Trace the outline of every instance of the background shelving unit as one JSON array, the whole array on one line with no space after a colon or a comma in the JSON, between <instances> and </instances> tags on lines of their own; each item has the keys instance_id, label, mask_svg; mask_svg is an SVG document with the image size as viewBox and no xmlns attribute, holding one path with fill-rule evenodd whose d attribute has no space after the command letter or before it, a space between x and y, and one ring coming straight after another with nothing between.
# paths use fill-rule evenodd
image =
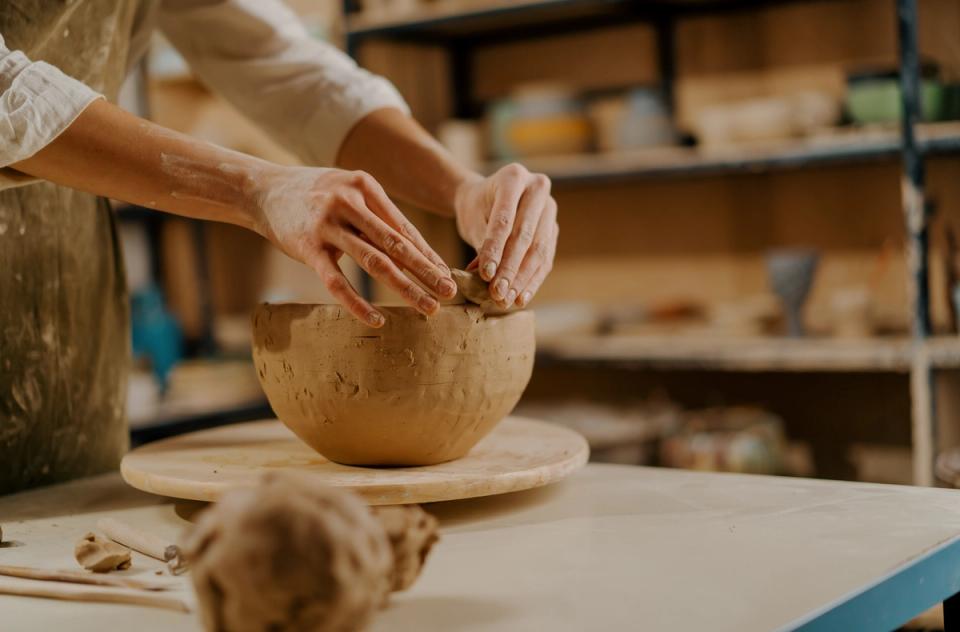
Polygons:
<instances>
[{"instance_id":1,"label":"background shelving unit","mask_svg":"<svg viewBox=\"0 0 960 632\"><path fill-rule=\"evenodd\" d=\"M888 160L901 155L902 147L899 135L887 129L863 132L848 132L837 135L740 149L736 151L710 150L704 151L693 148L677 147L602 154L532 157L523 161L529 169L546 173L556 183L578 183L674 176L681 177L767 172L781 170ZM918 152L925 156L960 154L960 122L918 124ZM503 163L490 163L487 172L494 172Z\"/></svg>"},{"instance_id":2,"label":"background shelving unit","mask_svg":"<svg viewBox=\"0 0 960 632\"><path fill-rule=\"evenodd\" d=\"M904 224L906 228L907 294L911 303L911 336L850 342L825 340L705 340L670 337L635 338L576 336L541 344L539 366L598 365L659 371L690 370L758 372L890 373L908 377L912 410L911 433L913 479L917 484L932 485L937 442L934 370L960 368L960 341L950 337L931 338L930 312L928 206L926 199L924 161L926 157L960 155L960 123L920 124L918 0L888 0L895 6L903 117L901 130L857 130L823 137L722 152L683 147L618 153L542 157L523 161L530 168L550 175L557 188L624 184L667 178L678 179L882 163L900 159ZM352 0L345 0L346 46L351 55L362 60L361 48L369 42L395 42L403 45L440 47L447 55L449 115L455 118L477 118L484 109L472 90L476 71L473 56L487 46L604 28L634 22L649 23L655 35L656 69L666 103L674 105L678 23L694 16L746 13L767 7L795 3L791 0L668 0L653 2L614 0L452 0L421 5L403 13L362 13ZM493 163L486 167L490 172L500 165ZM816 0L819 4L844 0Z\"/></svg>"}]
</instances>

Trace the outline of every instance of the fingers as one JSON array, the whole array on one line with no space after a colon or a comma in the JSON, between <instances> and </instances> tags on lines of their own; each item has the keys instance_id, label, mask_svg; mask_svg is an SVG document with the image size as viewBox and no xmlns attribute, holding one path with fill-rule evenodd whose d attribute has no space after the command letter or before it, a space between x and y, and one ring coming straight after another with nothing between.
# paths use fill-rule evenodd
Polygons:
<instances>
[{"instance_id":1,"label":"fingers","mask_svg":"<svg viewBox=\"0 0 960 632\"><path fill-rule=\"evenodd\" d=\"M359 186L364 194L364 200L369 209L402 238L409 242L423 258L416 261L410 261L411 265L417 265L422 269L423 275L417 273L417 267L408 267L406 261L397 261L430 287L438 292L441 297L452 297L456 292L456 287L451 278L449 268L440 256L434 251L416 228L391 201L380 184L370 176L361 172L357 175ZM443 282L444 279L450 283Z\"/></svg>"},{"instance_id":2,"label":"fingers","mask_svg":"<svg viewBox=\"0 0 960 632\"><path fill-rule=\"evenodd\" d=\"M515 304L524 308L530 301L544 279L551 269L556 249L558 226L556 221L557 213L556 203L551 197L542 215L534 237L508 293L508 304ZM537 275L543 271L542 277L535 287L531 287Z\"/></svg>"},{"instance_id":3,"label":"fingers","mask_svg":"<svg viewBox=\"0 0 960 632\"><path fill-rule=\"evenodd\" d=\"M345 210L347 220L350 225L365 236L375 246L398 265L409 271L432 292L443 298L453 297L456 293L456 285L450 276L449 270L441 260L439 264L431 260L407 237L403 235L368 208L363 201L357 200L350 204ZM410 223L404 218L402 222Z\"/></svg>"},{"instance_id":4,"label":"fingers","mask_svg":"<svg viewBox=\"0 0 960 632\"><path fill-rule=\"evenodd\" d=\"M340 269L333 254L328 250L321 250L314 253L307 262L314 270L335 299L357 318L372 327L377 328L382 327L385 322L384 316L358 294L351 285Z\"/></svg>"},{"instance_id":5,"label":"fingers","mask_svg":"<svg viewBox=\"0 0 960 632\"><path fill-rule=\"evenodd\" d=\"M539 290L541 286L552 269L552 263L542 265L534 274L530 282L521 293L516 302L518 306L526 307Z\"/></svg>"},{"instance_id":6,"label":"fingers","mask_svg":"<svg viewBox=\"0 0 960 632\"><path fill-rule=\"evenodd\" d=\"M542 175L538 174L529 177L527 187L519 203L513 228L505 247L502 259L491 287L491 296L505 306L515 302L522 287L517 287L514 280L534 242L548 208L551 202L549 179ZM546 238L549 233L543 233L538 246L542 249L546 248ZM534 271L539 265L540 261L535 261L532 265ZM554 222L556 218L550 217L549 221ZM550 230L548 225L543 231ZM541 252L541 260L545 252Z\"/></svg>"},{"instance_id":7,"label":"fingers","mask_svg":"<svg viewBox=\"0 0 960 632\"><path fill-rule=\"evenodd\" d=\"M357 235L344 231L338 238L338 245L349 255L370 275L395 291L410 305L427 316L433 315L439 308L439 302L405 275L388 256Z\"/></svg>"},{"instance_id":8,"label":"fingers","mask_svg":"<svg viewBox=\"0 0 960 632\"><path fill-rule=\"evenodd\" d=\"M479 251L480 267L480 276L487 281L492 281L498 271L505 246L513 228L519 202L525 190L527 171L520 165L512 164L501 169L497 175L497 184L494 196L492 211L488 221L486 235Z\"/></svg>"}]
</instances>

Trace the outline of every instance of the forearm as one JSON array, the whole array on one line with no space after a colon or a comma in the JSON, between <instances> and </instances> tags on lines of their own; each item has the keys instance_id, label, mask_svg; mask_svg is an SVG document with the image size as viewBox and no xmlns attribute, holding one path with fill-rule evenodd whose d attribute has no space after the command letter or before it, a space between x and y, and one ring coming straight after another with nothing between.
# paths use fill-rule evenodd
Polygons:
<instances>
[{"instance_id":1,"label":"forearm","mask_svg":"<svg viewBox=\"0 0 960 632\"><path fill-rule=\"evenodd\" d=\"M65 131L33 156L12 166L19 171L70 187L190 217L231 223L257 231L289 256L313 268L334 297L373 328L385 324L384 316L354 291L337 263L343 252L354 258L365 270L396 290L409 304L428 316L440 308L436 297L450 298L457 292L448 268L370 176L334 169L279 166L185 136L144 121L100 100L89 105ZM403 270L413 273L421 286L403 274Z\"/></svg>"},{"instance_id":2,"label":"forearm","mask_svg":"<svg viewBox=\"0 0 960 632\"><path fill-rule=\"evenodd\" d=\"M366 171L375 177L390 195L440 215L453 216L456 191L465 180L482 177L457 163L455 159L413 119L399 110L387 108L373 112L357 123L344 140L337 159L338 166L347 169Z\"/></svg>"},{"instance_id":3,"label":"forearm","mask_svg":"<svg viewBox=\"0 0 960 632\"><path fill-rule=\"evenodd\" d=\"M101 100L93 103L56 139L33 156L12 166L21 172L69 187L147 207L160 209L185 216L230 223L258 230L254 200L256 179L274 168L270 163L171 131L125 112L119 108Z\"/></svg>"}]
</instances>

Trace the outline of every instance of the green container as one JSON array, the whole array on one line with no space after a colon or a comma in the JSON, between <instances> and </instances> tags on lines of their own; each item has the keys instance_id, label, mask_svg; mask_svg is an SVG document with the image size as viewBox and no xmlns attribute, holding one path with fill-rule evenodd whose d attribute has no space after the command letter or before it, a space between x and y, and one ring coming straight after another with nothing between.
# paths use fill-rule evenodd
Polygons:
<instances>
[{"instance_id":1,"label":"green container","mask_svg":"<svg viewBox=\"0 0 960 632\"><path fill-rule=\"evenodd\" d=\"M900 121L902 112L901 106L902 100L898 76L850 77L848 84L846 102L846 108L852 120L858 124L895 123ZM921 83L922 121L927 122L946 120L949 116L951 108L950 97L942 83L933 78L924 78Z\"/></svg>"}]
</instances>

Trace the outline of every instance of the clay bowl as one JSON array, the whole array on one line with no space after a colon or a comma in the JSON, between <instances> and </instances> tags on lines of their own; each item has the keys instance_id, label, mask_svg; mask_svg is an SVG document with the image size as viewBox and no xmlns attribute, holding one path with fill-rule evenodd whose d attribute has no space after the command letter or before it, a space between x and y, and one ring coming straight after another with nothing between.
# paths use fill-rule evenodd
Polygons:
<instances>
[{"instance_id":1,"label":"clay bowl","mask_svg":"<svg viewBox=\"0 0 960 632\"><path fill-rule=\"evenodd\" d=\"M381 307L388 322L378 330L362 324L339 305L261 304L253 315L253 355L260 382L275 413L298 437L331 461L353 465L431 465L462 457L515 407L531 376L535 349L533 313L524 311L501 316L485 316L478 306L468 305L442 306L437 314L428 318L407 307Z\"/></svg>"}]
</instances>

